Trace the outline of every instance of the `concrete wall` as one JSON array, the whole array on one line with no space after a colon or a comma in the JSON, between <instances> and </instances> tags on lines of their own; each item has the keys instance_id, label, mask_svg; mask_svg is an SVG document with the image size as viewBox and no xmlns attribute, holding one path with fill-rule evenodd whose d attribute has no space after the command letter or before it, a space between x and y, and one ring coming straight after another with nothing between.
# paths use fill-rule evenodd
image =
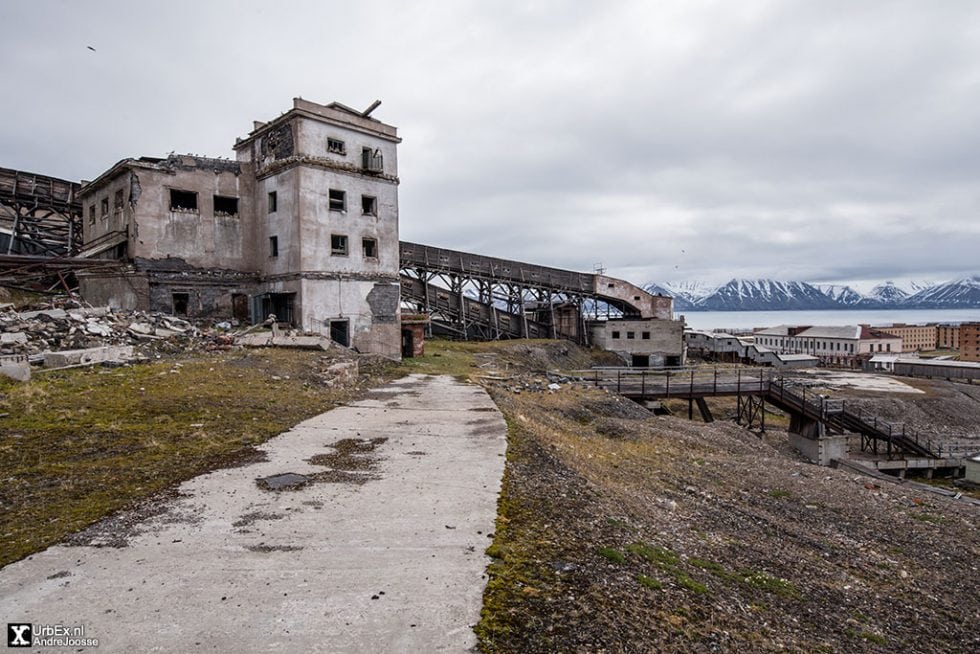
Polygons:
<instances>
[{"instance_id":1,"label":"concrete wall","mask_svg":"<svg viewBox=\"0 0 980 654\"><path fill-rule=\"evenodd\" d=\"M146 273L113 273L109 274L79 273L78 278L80 295L90 304L94 306L105 306L125 310L148 309L150 296L148 280Z\"/></svg>"},{"instance_id":2,"label":"concrete wall","mask_svg":"<svg viewBox=\"0 0 980 654\"><path fill-rule=\"evenodd\" d=\"M594 322L589 325L592 341L595 346L618 353L628 361L633 355L651 355L650 365L665 365L664 357L680 357L678 364L683 362L684 349L683 336L683 321L644 319L631 320L624 319Z\"/></svg>"},{"instance_id":3,"label":"concrete wall","mask_svg":"<svg viewBox=\"0 0 980 654\"><path fill-rule=\"evenodd\" d=\"M819 438L811 438L790 432L788 436L790 445L810 461L819 465L828 466L832 460L844 458L847 452L848 435L832 436L823 436Z\"/></svg>"}]
</instances>

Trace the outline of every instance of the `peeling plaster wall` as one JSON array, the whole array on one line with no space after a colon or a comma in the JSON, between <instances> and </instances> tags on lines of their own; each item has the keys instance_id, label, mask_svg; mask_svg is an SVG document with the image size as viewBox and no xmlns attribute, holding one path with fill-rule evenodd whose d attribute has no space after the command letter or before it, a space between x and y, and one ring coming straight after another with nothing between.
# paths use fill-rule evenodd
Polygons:
<instances>
[{"instance_id":1,"label":"peeling plaster wall","mask_svg":"<svg viewBox=\"0 0 980 654\"><path fill-rule=\"evenodd\" d=\"M329 322L333 320L350 320L351 345L360 351L376 353L395 358L400 357L400 330L398 322L400 287L396 282L382 282L346 279L304 279L300 282L302 311L302 330L330 335Z\"/></svg>"},{"instance_id":2,"label":"peeling plaster wall","mask_svg":"<svg viewBox=\"0 0 980 654\"><path fill-rule=\"evenodd\" d=\"M172 172L144 169L138 172L142 191L135 209L135 230L131 230L131 256L150 259L181 258L193 266L241 269L249 258L249 222L252 218L251 198L241 193L240 176L229 172L216 173L210 170L177 170ZM170 189L196 192L198 204L196 211L170 210ZM215 215L213 195L239 198L239 210L236 216Z\"/></svg>"}]
</instances>

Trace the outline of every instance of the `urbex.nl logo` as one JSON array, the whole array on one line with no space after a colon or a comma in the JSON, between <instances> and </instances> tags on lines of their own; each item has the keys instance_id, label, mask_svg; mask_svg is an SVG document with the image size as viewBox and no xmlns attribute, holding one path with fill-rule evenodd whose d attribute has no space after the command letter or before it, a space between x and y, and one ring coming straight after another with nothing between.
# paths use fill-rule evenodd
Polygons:
<instances>
[{"instance_id":1,"label":"urbex.nl logo","mask_svg":"<svg viewBox=\"0 0 980 654\"><path fill-rule=\"evenodd\" d=\"M23 623L7 623L7 647L31 647L32 641L32 625Z\"/></svg>"}]
</instances>

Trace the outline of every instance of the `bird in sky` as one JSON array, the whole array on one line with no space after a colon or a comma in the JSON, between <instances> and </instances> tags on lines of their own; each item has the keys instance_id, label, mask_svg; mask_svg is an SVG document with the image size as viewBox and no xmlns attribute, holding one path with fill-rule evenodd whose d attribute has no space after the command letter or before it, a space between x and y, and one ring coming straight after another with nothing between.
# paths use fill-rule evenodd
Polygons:
<instances>
[{"instance_id":1,"label":"bird in sky","mask_svg":"<svg viewBox=\"0 0 980 654\"><path fill-rule=\"evenodd\" d=\"M95 52L96 50L95 48L89 45L88 47L87 45L87 49L92 51Z\"/></svg>"}]
</instances>

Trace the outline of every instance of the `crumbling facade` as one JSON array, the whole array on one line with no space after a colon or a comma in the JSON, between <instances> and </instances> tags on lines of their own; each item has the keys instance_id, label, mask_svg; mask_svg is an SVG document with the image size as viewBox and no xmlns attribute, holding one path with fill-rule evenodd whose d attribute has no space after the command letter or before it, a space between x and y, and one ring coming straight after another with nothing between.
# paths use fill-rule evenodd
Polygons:
<instances>
[{"instance_id":1,"label":"crumbling facade","mask_svg":"<svg viewBox=\"0 0 980 654\"><path fill-rule=\"evenodd\" d=\"M270 315L305 331L322 333L360 351L398 357L401 350L397 176L397 129L369 116L378 103L362 113L335 102L326 106L295 98L292 109L268 123L256 122L251 133L235 143L236 161L174 154L166 158L124 159L81 189L84 231L83 255L126 260L130 265L117 272L79 275L81 293L89 302L130 309L160 310L190 316L227 316L257 323Z\"/></svg>"}]
</instances>

